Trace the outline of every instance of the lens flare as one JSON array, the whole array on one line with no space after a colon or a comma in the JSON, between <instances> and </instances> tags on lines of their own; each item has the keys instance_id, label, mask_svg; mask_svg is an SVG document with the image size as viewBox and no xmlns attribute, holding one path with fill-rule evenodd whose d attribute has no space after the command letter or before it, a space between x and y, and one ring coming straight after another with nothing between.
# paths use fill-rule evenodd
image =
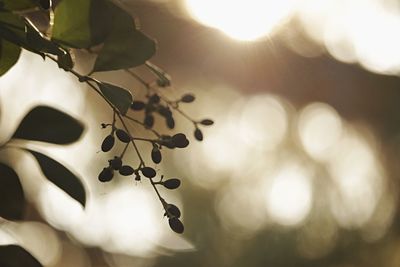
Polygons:
<instances>
[{"instance_id":1,"label":"lens flare","mask_svg":"<svg viewBox=\"0 0 400 267\"><path fill-rule=\"evenodd\" d=\"M208 26L216 28L233 38L238 40L251 41L267 35L271 32L286 19L295 8L297 0L283 0L279 1L263 0L232 1L226 0L185 0L185 6L191 16L201 23Z\"/></svg>"},{"instance_id":2,"label":"lens flare","mask_svg":"<svg viewBox=\"0 0 400 267\"><path fill-rule=\"evenodd\" d=\"M299 224L304 220L310 211L312 202L312 186L309 173L302 167L292 164L290 164L279 170L272 180L272 184L269 185L267 189L266 202L268 212L273 219L278 223L283 225L292 226Z\"/></svg>"}]
</instances>

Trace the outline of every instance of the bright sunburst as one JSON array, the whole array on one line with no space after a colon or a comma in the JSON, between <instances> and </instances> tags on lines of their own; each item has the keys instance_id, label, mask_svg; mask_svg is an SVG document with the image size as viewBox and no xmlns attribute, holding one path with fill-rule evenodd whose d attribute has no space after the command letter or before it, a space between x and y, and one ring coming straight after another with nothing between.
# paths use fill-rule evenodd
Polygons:
<instances>
[{"instance_id":1,"label":"bright sunburst","mask_svg":"<svg viewBox=\"0 0 400 267\"><path fill-rule=\"evenodd\" d=\"M295 9L295 4L299 0L281 0L277 1L267 0L205 0L185 0L186 7L190 14L198 21L208 26L216 28L220 30L229 36L235 39L242 40L251 41L267 35L286 18Z\"/></svg>"}]
</instances>

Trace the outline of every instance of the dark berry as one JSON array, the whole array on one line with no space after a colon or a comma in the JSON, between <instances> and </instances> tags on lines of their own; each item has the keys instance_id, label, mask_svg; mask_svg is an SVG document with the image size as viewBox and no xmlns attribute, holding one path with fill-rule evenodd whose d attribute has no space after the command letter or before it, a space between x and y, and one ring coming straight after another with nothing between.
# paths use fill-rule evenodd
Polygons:
<instances>
[{"instance_id":1,"label":"dark berry","mask_svg":"<svg viewBox=\"0 0 400 267\"><path fill-rule=\"evenodd\" d=\"M152 128L154 124L154 119L153 115L149 114L146 114L144 121L145 126L148 128Z\"/></svg>"},{"instance_id":2,"label":"dark berry","mask_svg":"<svg viewBox=\"0 0 400 267\"><path fill-rule=\"evenodd\" d=\"M103 152L107 152L111 150L113 148L115 141L115 140L114 136L110 134L111 135L109 135L103 140L101 148Z\"/></svg>"},{"instance_id":3,"label":"dark berry","mask_svg":"<svg viewBox=\"0 0 400 267\"><path fill-rule=\"evenodd\" d=\"M122 165L122 159L119 157L113 157L115 158L109 161L110 162L110 166L115 170L118 170Z\"/></svg>"},{"instance_id":4,"label":"dark berry","mask_svg":"<svg viewBox=\"0 0 400 267\"><path fill-rule=\"evenodd\" d=\"M171 179L169 179L163 182L162 181L163 186L169 189L175 189L179 187L181 183L181 181L179 179L175 178Z\"/></svg>"},{"instance_id":5,"label":"dark berry","mask_svg":"<svg viewBox=\"0 0 400 267\"><path fill-rule=\"evenodd\" d=\"M168 217L173 217L180 218L181 214L181 213L178 207L173 204L167 204L167 212Z\"/></svg>"},{"instance_id":6,"label":"dark berry","mask_svg":"<svg viewBox=\"0 0 400 267\"><path fill-rule=\"evenodd\" d=\"M214 121L210 119L203 119L200 123L203 125L208 126L215 124L214 123Z\"/></svg>"},{"instance_id":7,"label":"dark berry","mask_svg":"<svg viewBox=\"0 0 400 267\"><path fill-rule=\"evenodd\" d=\"M131 139L128 133L121 129L117 129L119 130L116 130L116 134L118 138L121 142L128 143L132 140Z\"/></svg>"},{"instance_id":8,"label":"dark berry","mask_svg":"<svg viewBox=\"0 0 400 267\"><path fill-rule=\"evenodd\" d=\"M160 150L157 148L159 147L154 146L151 153L151 157L153 162L157 164L161 162L162 158L162 156Z\"/></svg>"},{"instance_id":9,"label":"dark berry","mask_svg":"<svg viewBox=\"0 0 400 267\"><path fill-rule=\"evenodd\" d=\"M191 94L186 94L182 96L181 101L182 102L186 103L190 103L194 101L195 100L195 96Z\"/></svg>"},{"instance_id":10,"label":"dark berry","mask_svg":"<svg viewBox=\"0 0 400 267\"><path fill-rule=\"evenodd\" d=\"M169 225L171 229L175 232L180 234L184 232L184 226L180 220L176 217L173 217L169 218Z\"/></svg>"},{"instance_id":11,"label":"dark berry","mask_svg":"<svg viewBox=\"0 0 400 267\"><path fill-rule=\"evenodd\" d=\"M143 110L145 107L145 103L141 101L133 101L131 105L131 109L137 111Z\"/></svg>"},{"instance_id":12,"label":"dark berry","mask_svg":"<svg viewBox=\"0 0 400 267\"><path fill-rule=\"evenodd\" d=\"M172 141L175 146L179 148L184 148L188 146L189 145L189 141L183 133L179 133L172 136Z\"/></svg>"},{"instance_id":13,"label":"dark berry","mask_svg":"<svg viewBox=\"0 0 400 267\"><path fill-rule=\"evenodd\" d=\"M108 182L112 180L113 176L113 171L112 169L108 167L109 168L103 168L103 169L100 173L98 177L98 180L101 182Z\"/></svg>"},{"instance_id":14,"label":"dark berry","mask_svg":"<svg viewBox=\"0 0 400 267\"><path fill-rule=\"evenodd\" d=\"M202 131L198 128L196 128L194 132L194 134L195 138L199 141L202 141L203 139L203 135Z\"/></svg>"},{"instance_id":15,"label":"dark berry","mask_svg":"<svg viewBox=\"0 0 400 267\"><path fill-rule=\"evenodd\" d=\"M156 172L153 168L149 167L143 167L141 170L142 174L146 177L148 178L152 178L156 176Z\"/></svg>"},{"instance_id":16,"label":"dark berry","mask_svg":"<svg viewBox=\"0 0 400 267\"><path fill-rule=\"evenodd\" d=\"M134 169L131 166L127 165L123 165L125 166L121 166L119 169L119 173L124 176L128 176L133 174L134 173Z\"/></svg>"}]
</instances>

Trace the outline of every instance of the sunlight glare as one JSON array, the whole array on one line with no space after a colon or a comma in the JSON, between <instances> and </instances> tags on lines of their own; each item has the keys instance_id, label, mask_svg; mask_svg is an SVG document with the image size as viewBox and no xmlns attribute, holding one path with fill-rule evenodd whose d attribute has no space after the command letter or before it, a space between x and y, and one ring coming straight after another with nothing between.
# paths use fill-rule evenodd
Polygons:
<instances>
[{"instance_id":1,"label":"sunlight glare","mask_svg":"<svg viewBox=\"0 0 400 267\"><path fill-rule=\"evenodd\" d=\"M342 131L342 122L338 113L329 105L322 103L312 103L303 109L300 114L298 125L298 129L301 142L305 150L315 159L326 159L329 153L337 142L341 135Z\"/></svg>"},{"instance_id":2,"label":"sunlight glare","mask_svg":"<svg viewBox=\"0 0 400 267\"><path fill-rule=\"evenodd\" d=\"M208 26L216 28L233 38L239 40L251 41L267 35L286 19L295 8L297 0L283 0L279 1L263 0L232 1L226 0L185 0L185 6L191 16L200 22Z\"/></svg>"},{"instance_id":3,"label":"sunlight glare","mask_svg":"<svg viewBox=\"0 0 400 267\"><path fill-rule=\"evenodd\" d=\"M266 202L268 212L272 218L274 218L276 222L283 225L292 226L297 225L303 221L310 212L312 201L312 186L309 172L301 166L290 164L279 170L277 174L273 177L272 184L269 185L267 189Z\"/></svg>"}]
</instances>

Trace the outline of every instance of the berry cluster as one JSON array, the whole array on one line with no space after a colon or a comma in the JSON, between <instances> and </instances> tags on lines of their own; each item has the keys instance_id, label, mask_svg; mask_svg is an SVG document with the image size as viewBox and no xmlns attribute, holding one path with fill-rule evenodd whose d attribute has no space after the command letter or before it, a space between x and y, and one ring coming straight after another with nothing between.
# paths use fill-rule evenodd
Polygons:
<instances>
[{"instance_id":1,"label":"berry cluster","mask_svg":"<svg viewBox=\"0 0 400 267\"><path fill-rule=\"evenodd\" d=\"M108 160L108 166L104 167L98 176L99 182L108 182L112 180L116 171L123 176L132 176L135 181L141 181L143 177L147 178L152 185L164 209L164 215L168 218L170 228L177 233L183 233L184 226L180 219L181 215L179 208L175 205L167 202L160 194L157 186L162 186L167 189L173 190L179 187L181 183L180 179L174 178L164 180L163 174L159 180L155 180L157 173L155 169L146 165L135 142L140 141L151 143L151 149L150 154L153 163L158 164L162 161L162 153L161 152L164 147L168 149L185 148L189 145L189 141L184 133L177 133L173 135L162 134L154 129L155 123L155 112L164 118L166 125L170 130L175 128L174 110L176 111L191 121L194 125L194 137L199 141L203 141L203 134L199 127L213 125L213 121L209 119L205 119L198 121L193 120L178 108L180 103L192 103L195 99L194 94L184 94L180 99L173 101L169 100L163 96L152 87L146 84L148 92L144 101L135 100L131 104L130 109L135 112L144 111L144 115L143 120L138 120L128 115L123 115L123 119L127 119L140 125L145 129L152 132L156 137L155 139L134 137L126 126L120 117L120 120L124 127L121 129L116 126L116 115L119 115L114 111L113 122L108 124L103 123L102 128L111 128L110 132L104 139L101 145L102 152L108 152L112 150L115 144L116 140L126 145L120 155L115 156ZM129 145L132 145L139 157L140 163L136 168L124 162L123 159ZM163 83L157 82L158 86Z\"/></svg>"}]
</instances>

